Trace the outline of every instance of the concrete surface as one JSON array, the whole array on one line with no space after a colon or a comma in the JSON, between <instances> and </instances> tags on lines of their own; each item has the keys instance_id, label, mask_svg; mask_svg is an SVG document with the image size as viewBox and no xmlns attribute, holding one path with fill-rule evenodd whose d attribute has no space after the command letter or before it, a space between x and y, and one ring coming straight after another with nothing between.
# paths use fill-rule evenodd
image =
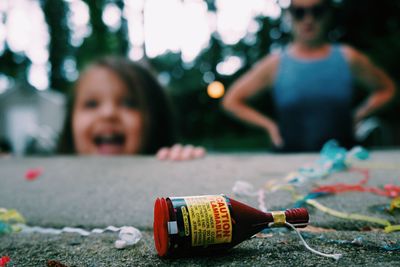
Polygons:
<instances>
[{"instance_id":1,"label":"concrete surface","mask_svg":"<svg viewBox=\"0 0 400 267\"><path fill-rule=\"evenodd\" d=\"M194 258L175 260L160 260L155 254L152 238L153 203L156 197L226 193L233 197L232 188L236 180L248 181L257 189L270 180L282 178L288 173L318 158L317 154L278 155L270 154L248 154L222 155L214 154L200 160L185 162L160 162L150 157L65 157L43 158L0 158L0 207L17 209L25 216L28 224L33 226L54 227L74 226L89 229L97 227L131 225L144 231L144 238L139 245L122 251L113 249L116 234L102 234L83 238L73 234L64 234L57 236L38 234L16 234L0 236L0 256L8 254L14 261L12 266L45 266L46 260L53 258L72 266L135 266L158 265L212 265L241 266L276 265L280 266L297 265L337 265L334 261L312 255L301 246L293 233L276 233L270 238L249 240L229 253L215 258ZM398 233L386 234L380 232L358 232L362 227L380 228L376 225L339 219L310 208L311 225L339 230L334 232L308 234L308 241L323 251L344 252L347 256L339 262L345 265L395 266L400 259L398 251L388 252L382 249L383 244L400 245ZM400 213L391 215L381 209L390 203L390 199L368 193L348 193L317 199L322 203L332 208L349 212L355 212L387 219L395 223L400 223ZM371 171L370 185L380 186L389 183L400 185L400 151L373 152L370 161L376 165ZM266 205L269 210L291 208L293 200L288 192L280 191L266 195ZM355 183L363 178L359 173L341 172L322 180L316 180L317 184L329 184L339 182ZM28 181L23 177L27 169L39 167L43 168L43 173L36 181ZM236 199L257 207L257 199L236 197ZM308 183L297 189L301 193L307 193L315 184ZM349 244L355 237L362 237L365 242L359 245ZM347 240L348 243L336 243L328 240ZM328 237L320 239L321 235Z\"/></svg>"},{"instance_id":2,"label":"concrete surface","mask_svg":"<svg viewBox=\"0 0 400 267\"><path fill-rule=\"evenodd\" d=\"M46 266L47 260L56 260L70 267L75 266L105 267L118 266L270 266L399 266L400 258L400 253L395 251L385 251L381 245L395 243L399 245L400 233L395 233L386 236L379 233L369 232L360 234L359 232L337 232L318 234L306 234L307 240L311 246L327 253L343 253L343 257L337 262L332 259L320 257L305 250L303 246L299 244L298 240L294 233L277 233L268 238L255 238L245 241L235 248L223 254L206 257L201 257L173 259L161 259L155 255L151 232L146 231L143 238L136 246L121 250L117 250L113 246L116 236L115 234L105 234L82 237L75 234L65 234L56 236L35 234L31 235L17 234L4 237L0 237L0 255L8 254L13 261L9 266ZM363 237L361 245L350 243L361 235Z\"/></svg>"}]
</instances>

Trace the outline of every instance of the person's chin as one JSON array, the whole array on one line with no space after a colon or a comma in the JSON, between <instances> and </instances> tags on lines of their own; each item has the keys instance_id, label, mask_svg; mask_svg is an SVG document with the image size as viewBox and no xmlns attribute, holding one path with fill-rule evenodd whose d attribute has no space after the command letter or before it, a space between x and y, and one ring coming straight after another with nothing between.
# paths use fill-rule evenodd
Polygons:
<instances>
[{"instance_id":1,"label":"person's chin","mask_svg":"<svg viewBox=\"0 0 400 267\"><path fill-rule=\"evenodd\" d=\"M307 43L311 43L310 44L314 43L319 39L315 36L317 35L313 33L308 33L310 34L306 34L304 37L304 41Z\"/></svg>"},{"instance_id":2,"label":"person's chin","mask_svg":"<svg viewBox=\"0 0 400 267\"><path fill-rule=\"evenodd\" d=\"M125 151L124 146L120 145L116 145L104 144L96 147L96 154L101 155L120 155L125 154L124 151Z\"/></svg>"}]
</instances>

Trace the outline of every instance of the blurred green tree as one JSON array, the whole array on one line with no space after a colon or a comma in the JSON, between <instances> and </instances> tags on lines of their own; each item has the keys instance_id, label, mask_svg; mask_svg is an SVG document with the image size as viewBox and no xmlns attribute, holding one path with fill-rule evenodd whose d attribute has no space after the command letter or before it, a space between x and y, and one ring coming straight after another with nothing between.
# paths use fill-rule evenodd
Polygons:
<instances>
[{"instance_id":1,"label":"blurred green tree","mask_svg":"<svg viewBox=\"0 0 400 267\"><path fill-rule=\"evenodd\" d=\"M183 61L180 53L167 53L156 58L144 59L161 77L166 78L168 90L179 114L182 136L188 142L201 143L207 146L218 149L230 147L252 149L265 149L268 145L268 140L263 132L238 122L225 114L220 108L220 100L210 98L206 91L208 84L215 80L220 81L227 87L257 61L270 52L271 48L283 46L290 40L290 36L284 26L282 18L274 19L260 16L255 19L259 27L255 33L249 33L235 45L226 45L215 32L211 35L209 44L196 58L193 62L188 63ZM64 63L67 58L75 58L78 70L98 56L109 54L128 55L129 44L127 20L121 17L121 28L111 30L104 22L102 17L104 9L110 3L115 4L120 10L124 9L125 0L83 0L89 6L91 34L76 48L70 42L70 30L66 22L70 12L67 1L40 0L50 32L49 61L51 66L50 87L65 92L71 84L65 76ZM336 8L333 25L328 37L333 41L345 42L363 51L388 72L399 85L400 79L398 72L400 51L400 1L384 0L379 1L369 0L335 0ZM0 72L19 79L26 79L26 72L30 62L24 54L14 53L6 47L0 58ZM217 70L217 65L229 56L238 56L243 63L238 71L231 75L222 75ZM270 94L266 94L253 100L255 104L260 110L273 116L273 108ZM398 123L397 115L400 111L398 104L384 111L379 115L395 124ZM217 8L214 0L204 0L209 12L215 12ZM363 95L358 95L356 101L360 101Z\"/></svg>"},{"instance_id":2,"label":"blurred green tree","mask_svg":"<svg viewBox=\"0 0 400 267\"><path fill-rule=\"evenodd\" d=\"M70 32L67 23L68 8L66 2L62 1L43 0L42 2L42 6L48 26L50 38L49 51L49 60L51 67L49 83L50 83L50 88L63 91L68 84L68 80L65 78L63 65L65 58L71 55L72 49L69 39Z\"/></svg>"}]
</instances>

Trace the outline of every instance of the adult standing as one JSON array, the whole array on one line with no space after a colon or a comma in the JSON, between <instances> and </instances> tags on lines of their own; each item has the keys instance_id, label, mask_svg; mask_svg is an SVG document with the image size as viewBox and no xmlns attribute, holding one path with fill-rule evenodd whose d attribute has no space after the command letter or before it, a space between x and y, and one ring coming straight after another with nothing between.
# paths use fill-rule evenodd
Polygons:
<instances>
[{"instance_id":1,"label":"adult standing","mask_svg":"<svg viewBox=\"0 0 400 267\"><path fill-rule=\"evenodd\" d=\"M257 63L253 68L232 85L223 101L223 107L242 120L263 128L269 135L274 145L284 151L318 151L326 141L333 138L338 140L342 145L349 146L354 144L353 128L354 124L368 116L384 105L393 98L395 87L394 83L380 68L376 66L363 54L350 46L342 44L333 44L327 41L326 34L332 12L330 0L292 0L288 9L292 22L292 42L285 47L282 52L268 55ZM246 100L264 88L272 89L273 97L277 113L277 122L262 114L247 104ZM370 92L365 102L354 110L351 106L354 85L357 83Z\"/></svg>"}]
</instances>

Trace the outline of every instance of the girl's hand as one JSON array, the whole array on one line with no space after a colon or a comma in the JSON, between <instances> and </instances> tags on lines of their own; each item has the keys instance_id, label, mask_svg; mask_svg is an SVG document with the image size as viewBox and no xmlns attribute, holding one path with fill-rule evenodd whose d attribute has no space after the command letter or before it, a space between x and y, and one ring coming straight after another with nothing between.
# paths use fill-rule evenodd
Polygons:
<instances>
[{"instance_id":1,"label":"girl's hand","mask_svg":"<svg viewBox=\"0 0 400 267\"><path fill-rule=\"evenodd\" d=\"M160 160L166 160L179 161L195 159L204 157L206 153L206 150L202 147L195 147L192 145L186 145L184 146L180 144L175 144L174 146L170 147L171 148L167 147L162 148L157 152L156 157Z\"/></svg>"}]
</instances>

